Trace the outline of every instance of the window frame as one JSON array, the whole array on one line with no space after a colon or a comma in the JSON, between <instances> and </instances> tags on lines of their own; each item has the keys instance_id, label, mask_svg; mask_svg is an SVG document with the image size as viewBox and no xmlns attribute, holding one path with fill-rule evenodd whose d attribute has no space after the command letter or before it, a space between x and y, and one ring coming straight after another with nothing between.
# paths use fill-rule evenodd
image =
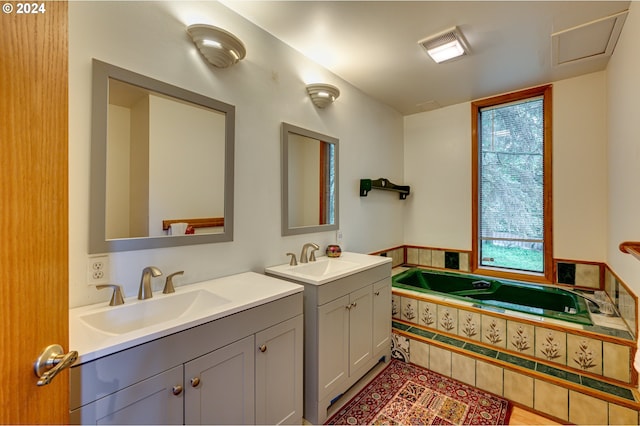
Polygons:
<instances>
[{"instance_id":1,"label":"window frame","mask_svg":"<svg viewBox=\"0 0 640 426\"><path fill-rule=\"evenodd\" d=\"M552 85L550 84L474 101L471 103L472 127L472 248L470 260L470 268L473 273L511 279L538 282L553 283L555 274L555 265L553 259L553 250L552 165ZM539 96L543 96L543 138L543 200L544 228L543 232L544 244L544 271L540 273L505 268L481 266L479 257L480 253L479 222L480 218L479 205L480 174L479 135L479 122L480 110L483 108L521 101Z\"/></svg>"}]
</instances>

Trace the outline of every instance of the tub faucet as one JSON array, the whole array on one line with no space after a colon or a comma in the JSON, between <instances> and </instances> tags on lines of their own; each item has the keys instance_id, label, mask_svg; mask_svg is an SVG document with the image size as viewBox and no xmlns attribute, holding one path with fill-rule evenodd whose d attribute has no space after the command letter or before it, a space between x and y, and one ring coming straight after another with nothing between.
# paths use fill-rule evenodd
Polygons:
<instances>
[{"instance_id":1,"label":"tub faucet","mask_svg":"<svg viewBox=\"0 0 640 426\"><path fill-rule=\"evenodd\" d=\"M162 275L162 273L157 267L153 266L143 268L141 279L138 295L138 299L141 300L147 299L152 297L151 281L151 277L157 277Z\"/></svg>"},{"instance_id":2,"label":"tub faucet","mask_svg":"<svg viewBox=\"0 0 640 426\"><path fill-rule=\"evenodd\" d=\"M314 243L307 243L303 245L303 246L300 258L300 263L308 263L309 259L311 261L316 261L314 252L319 249L318 245ZM307 249L312 248L311 256L309 258L307 255Z\"/></svg>"}]
</instances>

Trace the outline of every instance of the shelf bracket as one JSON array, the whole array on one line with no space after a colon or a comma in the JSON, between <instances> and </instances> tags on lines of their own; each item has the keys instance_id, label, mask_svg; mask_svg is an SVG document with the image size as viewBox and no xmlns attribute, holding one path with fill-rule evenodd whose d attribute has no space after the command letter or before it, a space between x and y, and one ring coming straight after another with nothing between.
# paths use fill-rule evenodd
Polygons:
<instances>
[{"instance_id":1,"label":"shelf bracket","mask_svg":"<svg viewBox=\"0 0 640 426\"><path fill-rule=\"evenodd\" d=\"M368 179L360 179L360 197L367 196L369 191L373 189L378 189L394 191L399 193L399 198L404 201L410 193L410 186L397 185L391 182L385 178L380 178L376 180Z\"/></svg>"}]
</instances>

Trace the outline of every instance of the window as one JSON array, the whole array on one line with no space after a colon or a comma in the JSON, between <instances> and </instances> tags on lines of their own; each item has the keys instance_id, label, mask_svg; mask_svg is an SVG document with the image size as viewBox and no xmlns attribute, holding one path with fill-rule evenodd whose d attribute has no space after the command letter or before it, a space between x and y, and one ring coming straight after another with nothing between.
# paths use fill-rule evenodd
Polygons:
<instances>
[{"instance_id":1,"label":"window","mask_svg":"<svg viewBox=\"0 0 640 426\"><path fill-rule=\"evenodd\" d=\"M319 224L335 224L335 209L332 207L335 206L335 171L337 167L335 163L335 144L320 141L320 176L319 180L320 186L319 190L320 196L320 211Z\"/></svg>"},{"instance_id":2,"label":"window","mask_svg":"<svg viewBox=\"0 0 640 426\"><path fill-rule=\"evenodd\" d=\"M472 266L474 271L500 276L541 281L553 281L551 181L551 85L472 102L473 190L473 243Z\"/></svg>"}]
</instances>

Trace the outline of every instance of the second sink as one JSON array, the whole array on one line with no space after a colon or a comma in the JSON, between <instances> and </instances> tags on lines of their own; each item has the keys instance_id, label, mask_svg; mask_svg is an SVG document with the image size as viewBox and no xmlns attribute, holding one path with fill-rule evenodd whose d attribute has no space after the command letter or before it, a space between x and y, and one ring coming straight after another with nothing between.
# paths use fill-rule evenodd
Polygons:
<instances>
[{"instance_id":1,"label":"second sink","mask_svg":"<svg viewBox=\"0 0 640 426\"><path fill-rule=\"evenodd\" d=\"M359 265L356 263L339 259L325 258L320 258L316 261L295 267L295 272L301 274L308 275L316 277L320 277L352 269Z\"/></svg>"}]
</instances>

